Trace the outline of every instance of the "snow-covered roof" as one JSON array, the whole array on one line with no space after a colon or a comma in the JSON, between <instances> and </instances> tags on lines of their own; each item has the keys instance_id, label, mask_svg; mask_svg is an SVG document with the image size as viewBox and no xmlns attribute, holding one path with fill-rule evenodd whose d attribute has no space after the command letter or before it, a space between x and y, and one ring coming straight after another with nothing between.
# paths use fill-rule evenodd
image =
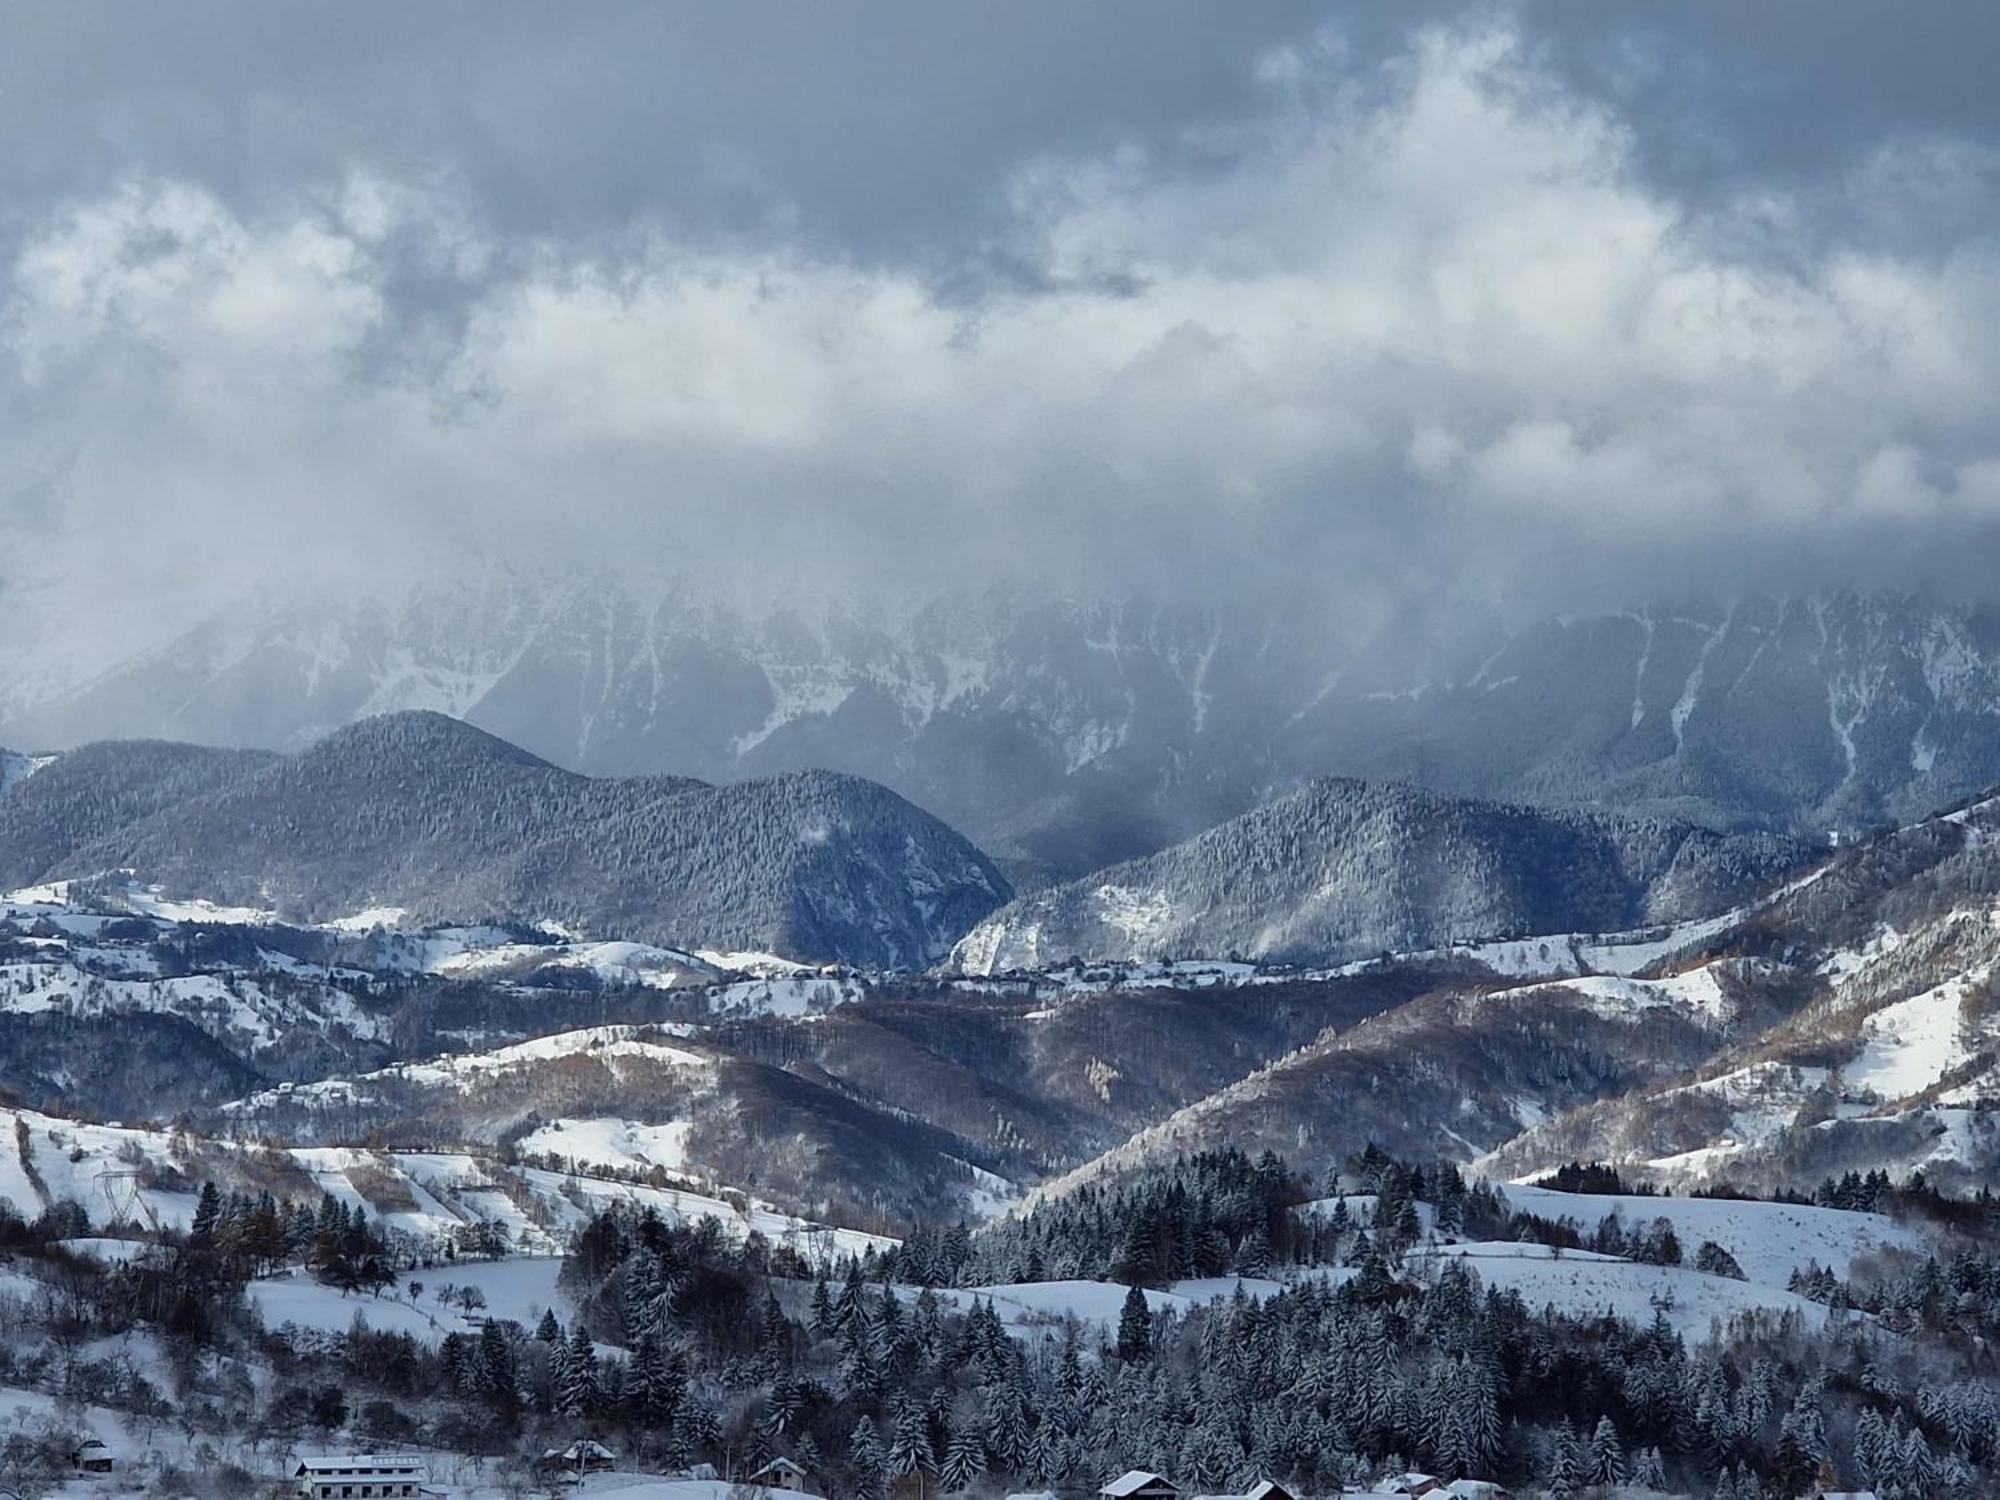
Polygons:
<instances>
[{"instance_id":1,"label":"snow-covered roof","mask_svg":"<svg viewBox=\"0 0 2000 1500\"><path fill-rule=\"evenodd\" d=\"M422 1457L405 1455L359 1454L355 1455L323 1455L301 1456L296 1473L331 1471L365 1468L415 1472L421 1471L425 1466Z\"/></svg>"},{"instance_id":2,"label":"snow-covered roof","mask_svg":"<svg viewBox=\"0 0 2000 1500\"><path fill-rule=\"evenodd\" d=\"M1134 1469L1109 1482L1100 1489L1099 1494L1110 1500L1122 1500L1144 1489L1164 1487L1170 1490L1176 1488L1160 1475Z\"/></svg>"},{"instance_id":3,"label":"snow-covered roof","mask_svg":"<svg viewBox=\"0 0 2000 1500\"><path fill-rule=\"evenodd\" d=\"M1057 1500L1055 1493L1050 1490L1029 1492L1010 1492L1004 1500Z\"/></svg>"},{"instance_id":4,"label":"snow-covered roof","mask_svg":"<svg viewBox=\"0 0 2000 1500\"><path fill-rule=\"evenodd\" d=\"M763 1474L782 1471L801 1477L807 1477L807 1471L789 1458L779 1457L767 1463L752 1474L752 1480Z\"/></svg>"}]
</instances>

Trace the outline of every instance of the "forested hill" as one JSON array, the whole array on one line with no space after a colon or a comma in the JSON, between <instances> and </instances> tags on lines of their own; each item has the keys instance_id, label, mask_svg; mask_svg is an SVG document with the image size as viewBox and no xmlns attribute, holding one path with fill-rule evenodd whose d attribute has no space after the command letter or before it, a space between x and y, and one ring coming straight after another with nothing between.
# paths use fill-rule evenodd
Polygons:
<instances>
[{"instance_id":1,"label":"forested hill","mask_svg":"<svg viewBox=\"0 0 2000 1500\"><path fill-rule=\"evenodd\" d=\"M1021 899L987 919L958 945L954 959L970 972L987 973L1064 961L1225 954L1284 961L1336 961L1516 934L1611 931L1708 914L1736 903L1811 856L1813 845L1771 835L1719 833L1670 820L1542 809L1450 797L1406 785L1325 778L1166 850Z\"/></svg>"},{"instance_id":2,"label":"forested hill","mask_svg":"<svg viewBox=\"0 0 2000 1500\"><path fill-rule=\"evenodd\" d=\"M1012 894L1002 874L960 835L881 786L853 777L807 771L720 787L678 777L593 778L568 772L442 714L402 713L366 720L287 758L145 743L94 746L66 755L13 789L0 804L0 844L10 885L123 870L175 891L319 921L371 908L401 908L413 922L540 920L640 940L769 952L888 968L920 967L941 957L958 934Z\"/></svg>"}]
</instances>

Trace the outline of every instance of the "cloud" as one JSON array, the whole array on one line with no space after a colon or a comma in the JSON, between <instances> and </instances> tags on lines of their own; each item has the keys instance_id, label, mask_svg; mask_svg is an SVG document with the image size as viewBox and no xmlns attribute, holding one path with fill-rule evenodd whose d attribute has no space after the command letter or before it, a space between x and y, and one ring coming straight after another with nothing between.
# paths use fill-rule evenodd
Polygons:
<instances>
[{"instance_id":1,"label":"cloud","mask_svg":"<svg viewBox=\"0 0 2000 1500\"><path fill-rule=\"evenodd\" d=\"M642 218L592 236L536 236L490 221L444 170L412 176L370 162L247 204L182 178L143 174L46 216L26 233L0 292L0 579L21 597L123 623L177 619L255 586L360 588L478 559L687 577L751 598L938 588L1024 575L1067 588L1204 592L1301 585L1384 607L1421 590L1474 588L1521 600L1601 603L1663 589L1957 579L2000 528L1995 245L1953 215L1991 167L1978 150L1881 142L1832 185L1685 203L1639 169L1639 127L1544 67L1514 28L1481 23L1423 29L1387 67L1357 69L1339 38L1306 39L1263 62L1255 112L1175 138L1018 166L989 253L1009 276L938 274L776 233L749 245L690 240Z\"/></svg>"}]
</instances>

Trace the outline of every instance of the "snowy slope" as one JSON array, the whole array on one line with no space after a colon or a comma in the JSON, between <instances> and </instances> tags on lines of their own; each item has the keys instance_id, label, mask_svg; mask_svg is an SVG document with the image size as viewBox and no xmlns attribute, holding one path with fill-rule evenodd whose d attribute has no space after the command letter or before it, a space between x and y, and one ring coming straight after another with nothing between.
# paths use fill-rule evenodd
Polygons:
<instances>
[{"instance_id":1,"label":"snowy slope","mask_svg":"<svg viewBox=\"0 0 2000 1500\"><path fill-rule=\"evenodd\" d=\"M0 795L3 795L53 761L55 756L30 756L11 751L0 749Z\"/></svg>"},{"instance_id":2,"label":"snowy slope","mask_svg":"<svg viewBox=\"0 0 2000 1500\"><path fill-rule=\"evenodd\" d=\"M270 1151L170 1132L82 1124L26 1110L0 1109L0 1198L30 1218L55 1201L81 1204L96 1223L184 1229L192 1220L201 1181L213 1180L223 1187L272 1188L280 1197L312 1202L323 1192L367 1213L384 1228L428 1242L481 1219L506 1223L518 1250L547 1255L561 1249L560 1235L609 1203L649 1207L674 1223L713 1217L738 1236L755 1230L814 1259L891 1243L883 1238L790 1216L725 1188L710 1192L639 1185L562 1172L504 1167L492 1159L463 1153L381 1152L345 1147L312 1147Z\"/></svg>"},{"instance_id":3,"label":"snowy slope","mask_svg":"<svg viewBox=\"0 0 2000 1500\"><path fill-rule=\"evenodd\" d=\"M1622 1260L1565 1253L1557 1258L1538 1245L1499 1244L1447 1246L1428 1253L1429 1260L1466 1259L1485 1287L1518 1293L1532 1311L1549 1304L1576 1318L1607 1314L1644 1327L1661 1311L1676 1330L1690 1340L1703 1340L1743 1315L1795 1313L1810 1330L1821 1327L1831 1315L1828 1308L1778 1287L1704 1274L1682 1266L1654 1266Z\"/></svg>"},{"instance_id":4,"label":"snowy slope","mask_svg":"<svg viewBox=\"0 0 2000 1500\"><path fill-rule=\"evenodd\" d=\"M1732 1253L1751 1282L1782 1290L1793 1273L1815 1262L1845 1276L1856 1261L1890 1249L1922 1254L1928 1247L1923 1235L1880 1215L1790 1204L1665 1196L1573 1194L1509 1183L1503 1189L1509 1206L1551 1220L1571 1220L1587 1235L1604 1216L1616 1212L1630 1230L1664 1217L1671 1223L1690 1261L1701 1242L1712 1241Z\"/></svg>"}]
</instances>

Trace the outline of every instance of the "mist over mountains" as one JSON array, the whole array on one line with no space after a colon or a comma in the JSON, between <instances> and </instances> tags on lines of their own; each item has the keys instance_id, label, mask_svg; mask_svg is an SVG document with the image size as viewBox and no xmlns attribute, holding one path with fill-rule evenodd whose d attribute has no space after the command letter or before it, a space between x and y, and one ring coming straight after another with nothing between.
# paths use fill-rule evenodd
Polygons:
<instances>
[{"instance_id":1,"label":"mist over mountains","mask_svg":"<svg viewBox=\"0 0 2000 1500\"><path fill-rule=\"evenodd\" d=\"M1188 837L1321 775L1404 781L1457 795L1668 816L1718 829L1848 833L1912 819L2000 779L2000 613L1894 595L1840 595L1562 619L1510 630L1476 615L1409 617L1359 639L1288 596L1217 609L1129 602L1065 603L1018 591L973 592L905 614L742 614L683 592L654 596L603 579L576 585L483 574L473 582L425 587L395 603L235 610L87 681L66 681L59 659L13 662L0 678L0 743L25 751L137 736L290 751L367 714L426 707L461 717L560 766L594 775L684 775L719 782L803 769L833 769L884 783L969 836L1026 886L1073 878Z\"/></svg>"}]
</instances>

